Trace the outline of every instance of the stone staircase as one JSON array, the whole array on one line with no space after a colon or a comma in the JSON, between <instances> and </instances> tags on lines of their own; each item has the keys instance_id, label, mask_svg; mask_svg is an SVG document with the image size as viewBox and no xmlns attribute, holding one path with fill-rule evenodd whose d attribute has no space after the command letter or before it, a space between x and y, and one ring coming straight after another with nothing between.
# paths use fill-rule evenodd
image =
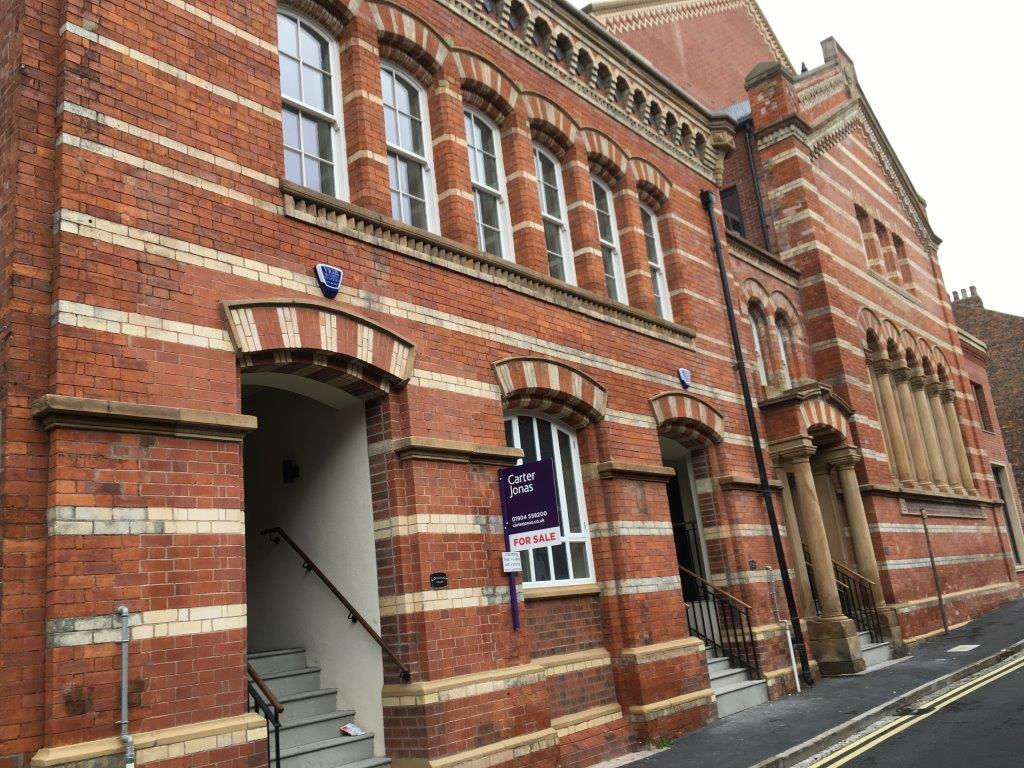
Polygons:
<instances>
[{"instance_id":1,"label":"stone staircase","mask_svg":"<svg viewBox=\"0 0 1024 768\"><path fill-rule=\"evenodd\" d=\"M723 718L754 706L765 703L769 700L766 680L752 678L746 669L732 665L728 657L720 657L712 656L710 647L708 653L708 667L711 685L715 692L719 718Z\"/></svg>"},{"instance_id":2,"label":"stone staircase","mask_svg":"<svg viewBox=\"0 0 1024 768\"><path fill-rule=\"evenodd\" d=\"M886 641L877 643L873 643L869 632L865 631L858 633L861 647L861 651L867 668L882 664L895 658L891 644Z\"/></svg>"},{"instance_id":3,"label":"stone staircase","mask_svg":"<svg viewBox=\"0 0 1024 768\"><path fill-rule=\"evenodd\" d=\"M321 687L320 668L307 665L305 648L290 648L249 654L248 661L285 708L281 716L281 768L377 768L391 765L390 758L374 757L374 734L369 732L361 736L340 735L339 727L353 721L355 711L337 709L337 689ZM273 739L273 728L269 737Z\"/></svg>"}]
</instances>

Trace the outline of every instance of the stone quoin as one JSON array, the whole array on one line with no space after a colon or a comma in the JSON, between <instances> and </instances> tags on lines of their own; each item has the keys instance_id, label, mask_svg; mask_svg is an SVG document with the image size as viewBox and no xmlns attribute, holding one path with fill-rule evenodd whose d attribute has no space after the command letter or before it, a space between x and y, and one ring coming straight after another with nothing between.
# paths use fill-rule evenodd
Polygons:
<instances>
[{"instance_id":1,"label":"stone quoin","mask_svg":"<svg viewBox=\"0 0 1024 768\"><path fill-rule=\"evenodd\" d=\"M252 702L282 703L280 742L284 767L586 766L693 730L746 704L795 691L784 622L789 616L763 493L772 496L812 676L858 671L942 630L922 516L926 512L949 624L958 626L1020 594L1020 500L999 430L985 428L975 398L988 390L983 344L955 324L926 208L861 90L852 60L830 37L819 66L797 73L754 0L609 0L579 11L558 0L69 0L59 3L0 1L0 768L123 765L119 699L124 686L138 763L158 768L256 768L275 761L275 729ZM558 544L522 550L517 574L504 569L501 470L546 458L554 472ZM737 367L705 193L724 255L745 364ZM762 445L752 440L738 376L747 375ZM344 271L334 298L320 291L317 264ZM122 686L119 606L127 607L129 672ZM768 461L767 488L760 483L755 449ZM368 733L340 736L349 721Z\"/></svg>"}]
</instances>

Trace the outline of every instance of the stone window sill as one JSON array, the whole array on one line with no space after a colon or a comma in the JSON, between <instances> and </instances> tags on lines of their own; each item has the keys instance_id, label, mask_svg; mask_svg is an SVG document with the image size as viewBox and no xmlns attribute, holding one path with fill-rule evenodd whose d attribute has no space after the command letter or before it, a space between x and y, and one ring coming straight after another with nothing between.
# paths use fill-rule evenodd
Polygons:
<instances>
[{"instance_id":1,"label":"stone window sill","mask_svg":"<svg viewBox=\"0 0 1024 768\"><path fill-rule=\"evenodd\" d=\"M590 584L572 584L563 586L531 588L523 587L524 598L527 602L542 600L595 595L600 594L600 585L596 583Z\"/></svg>"}]
</instances>

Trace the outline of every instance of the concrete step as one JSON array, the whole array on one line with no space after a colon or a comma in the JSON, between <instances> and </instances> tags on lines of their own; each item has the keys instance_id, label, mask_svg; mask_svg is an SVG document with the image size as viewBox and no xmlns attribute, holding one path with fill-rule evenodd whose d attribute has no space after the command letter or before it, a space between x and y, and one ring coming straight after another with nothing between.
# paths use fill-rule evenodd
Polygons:
<instances>
[{"instance_id":1,"label":"concrete step","mask_svg":"<svg viewBox=\"0 0 1024 768\"><path fill-rule=\"evenodd\" d=\"M748 680L734 684L716 692L716 700L719 718L723 718L768 701L767 683L763 680Z\"/></svg>"},{"instance_id":2,"label":"concrete step","mask_svg":"<svg viewBox=\"0 0 1024 768\"><path fill-rule=\"evenodd\" d=\"M895 656L889 642L882 642L880 643L874 643L862 644L861 651L867 668L892 660Z\"/></svg>"},{"instance_id":3,"label":"concrete step","mask_svg":"<svg viewBox=\"0 0 1024 768\"><path fill-rule=\"evenodd\" d=\"M267 685L279 699L283 696L299 693L318 690L320 686L320 667L307 667L303 669L279 671L266 674L262 676Z\"/></svg>"},{"instance_id":4,"label":"concrete step","mask_svg":"<svg viewBox=\"0 0 1024 768\"><path fill-rule=\"evenodd\" d=\"M270 673L294 669L300 669L306 666L305 650L301 648L288 648L290 649L273 650L248 654L248 660L259 675L264 676Z\"/></svg>"},{"instance_id":5,"label":"concrete step","mask_svg":"<svg viewBox=\"0 0 1024 768\"><path fill-rule=\"evenodd\" d=\"M709 655L707 660L709 675L717 671L731 668L731 660L727 657L714 657Z\"/></svg>"},{"instance_id":6,"label":"concrete step","mask_svg":"<svg viewBox=\"0 0 1024 768\"><path fill-rule=\"evenodd\" d=\"M281 750L281 768L336 768L372 758L374 747L374 738L372 732L359 736L341 736L288 748Z\"/></svg>"},{"instance_id":7,"label":"concrete step","mask_svg":"<svg viewBox=\"0 0 1024 768\"><path fill-rule=\"evenodd\" d=\"M289 725L297 721L316 715L322 715L337 711L337 689L331 688L292 694L278 698L285 709L281 718L282 725Z\"/></svg>"},{"instance_id":8,"label":"concrete step","mask_svg":"<svg viewBox=\"0 0 1024 768\"><path fill-rule=\"evenodd\" d=\"M390 758L382 757L372 757L370 758L345 765L343 768L383 768L392 764Z\"/></svg>"},{"instance_id":9,"label":"concrete step","mask_svg":"<svg viewBox=\"0 0 1024 768\"><path fill-rule=\"evenodd\" d=\"M283 725L281 731L281 743L283 749L338 737L340 726L353 721L355 712L351 710L338 710L331 712L318 714L295 720L289 721L287 725Z\"/></svg>"},{"instance_id":10,"label":"concrete step","mask_svg":"<svg viewBox=\"0 0 1024 768\"><path fill-rule=\"evenodd\" d=\"M750 680L747 670L737 667L729 667L724 669L718 669L710 673L710 681L712 689L716 691L727 689L734 684Z\"/></svg>"}]
</instances>

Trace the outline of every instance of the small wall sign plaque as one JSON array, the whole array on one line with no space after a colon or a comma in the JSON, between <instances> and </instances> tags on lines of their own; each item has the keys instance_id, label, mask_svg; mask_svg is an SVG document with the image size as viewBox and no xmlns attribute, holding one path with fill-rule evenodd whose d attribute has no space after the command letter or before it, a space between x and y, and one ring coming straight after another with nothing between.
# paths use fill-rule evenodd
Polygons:
<instances>
[{"instance_id":1,"label":"small wall sign plaque","mask_svg":"<svg viewBox=\"0 0 1024 768\"><path fill-rule=\"evenodd\" d=\"M443 572L438 572L430 574L430 585L432 589L440 589L447 588L449 584L447 574Z\"/></svg>"}]
</instances>

